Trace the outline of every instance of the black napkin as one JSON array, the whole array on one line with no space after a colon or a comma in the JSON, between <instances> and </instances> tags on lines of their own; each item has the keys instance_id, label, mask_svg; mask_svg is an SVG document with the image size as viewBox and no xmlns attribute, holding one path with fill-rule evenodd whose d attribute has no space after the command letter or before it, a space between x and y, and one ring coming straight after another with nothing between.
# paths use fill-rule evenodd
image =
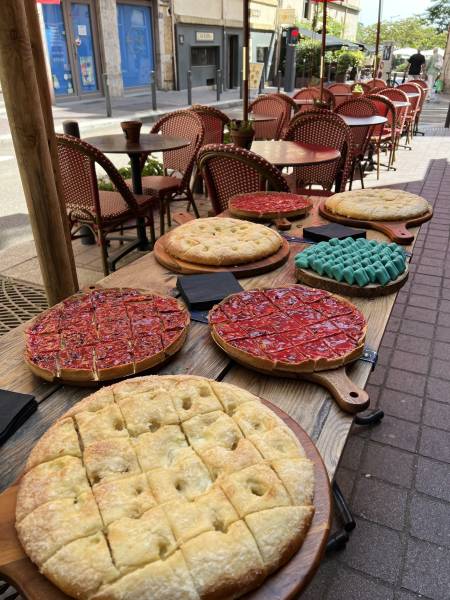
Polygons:
<instances>
[{"instance_id":1,"label":"black napkin","mask_svg":"<svg viewBox=\"0 0 450 600\"><path fill-rule=\"evenodd\" d=\"M38 405L33 395L18 393L0 389L0 446L4 444L8 438L12 436L31 415L36 410Z\"/></svg>"},{"instance_id":2,"label":"black napkin","mask_svg":"<svg viewBox=\"0 0 450 600\"><path fill-rule=\"evenodd\" d=\"M229 295L235 293L242 291L243 289L233 274L229 272L221 272L215 273L177 277L177 288L191 311L204 311L209 309Z\"/></svg>"},{"instance_id":3,"label":"black napkin","mask_svg":"<svg viewBox=\"0 0 450 600\"><path fill-rule=\"evenodd\" d=\"M309 227L303 228L303 235L307 238L317 241L328 241L333 238L343 239L349 237L356 239L359 238L366 238L366 230L352 228L335 223L331 223L326 225L314 227Z\"/></svg>"}]
</instances>

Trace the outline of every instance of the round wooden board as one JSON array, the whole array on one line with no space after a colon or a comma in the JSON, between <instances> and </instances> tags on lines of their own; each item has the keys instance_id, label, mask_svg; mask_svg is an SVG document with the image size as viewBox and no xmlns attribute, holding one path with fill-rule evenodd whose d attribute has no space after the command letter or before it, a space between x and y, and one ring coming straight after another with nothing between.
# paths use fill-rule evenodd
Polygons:
<instances>
[{"instance_id":1,"label":"round wooden board","mask_svg":"<svg viewBox=\"0 0 450 600\"><path fill-rule=\"evenodd\" d=\"M328 220L351 226L372 229L382 232L391 240L399 244L407 245L414 241L414 234L408 231L408 227L413 227L421 224L431 219L433 215L432 208L428 212L418 217L403 221L378 221L360 220L342 216L329 212L325 205L326 199L319 204L319 213Z\"/></svg>"},{"instance_id":2,"label":"round wooden board","mask_svg":"<svg viewBox=\"0 0 450 600\"><path fill-rule=\"evenodd\" d=\"M370 284L363 287L355 285L350 285L345 282L339 282L326 276L322 276L312 270L308 269L296 268L295 273L298 281L311 287L323 289L331 292L348 296L371 298L388 295L397 292L407 281L409 274L408 269L396 279L384 286L377 284Z\"/></svg>"},{"instance_id":3,"label":"round wooden board","mask_svg":"<svg viewBox=\"0 0 450 600\"><path fill-rule=\"evenodd\" d=\"M315 486L314 506L315 512L310 528L300 549L285 565L272 575L257 589L243 596L247 600L288 600L293 598L303 590L312 579L324 554L331 523L331 499L328 475L319 452L306 432L287 414L275 405L263 399L263 403L276 413L292 431L304 448L306 455L314 464ZM21 595L29 600L69 600L69 597L57 588L47 579L39 573L38 569L25 554L18 539L15 527L15 510L18 487L17 482L0 495L0 531L2 542L0 546L0 576L18 590Z\"/></svg>"},{"instance_id":4,"label":"round wooden board","mask_svg":"<svg viewBox=\"0 0 450 600\"><path fill-rule=\"evenodd\" d=\"M211 265L204 265L187 262L172 256L165 250L165 234L156 241L154 248L154 253L155 257L159 263L171 271L182 274L199 274L221 272L227 271L233 273L237 278L252 277L275 269L282 265L288 260L290 252L289 242L283 238L281 247L275 254L260 260L250 263L240 265L219 267Z\"/></svg>"}]
</instances>

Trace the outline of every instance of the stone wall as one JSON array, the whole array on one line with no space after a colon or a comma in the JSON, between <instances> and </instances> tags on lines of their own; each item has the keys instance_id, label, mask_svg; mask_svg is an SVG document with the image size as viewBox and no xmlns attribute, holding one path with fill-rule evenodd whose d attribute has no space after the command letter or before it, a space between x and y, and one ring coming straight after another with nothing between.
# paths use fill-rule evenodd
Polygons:
<instances>
[{"instance_id":1,"label":"stone wall","mask_svg":"<svg viewBox=\"0 0 450 600\"><path fill-rule=\"evenodd\" d=\"M97 3L99 32L104 72L108 73L108 81L111 96L122 96L124 91L121 72L121 62L119 40L117 18L117 5L116 0L98 0Z\"/></svg>"}]
</instances>

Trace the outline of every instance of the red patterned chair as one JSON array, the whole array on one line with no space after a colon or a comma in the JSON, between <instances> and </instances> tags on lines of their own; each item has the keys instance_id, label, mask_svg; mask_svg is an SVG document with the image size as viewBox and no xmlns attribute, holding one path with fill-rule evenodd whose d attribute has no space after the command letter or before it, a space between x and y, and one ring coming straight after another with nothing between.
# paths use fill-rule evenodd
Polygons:
<instances>
[{"instance_id":1,"label":"red patterned chair","mask_svg":"<svg viewBox=\"0 0 450 600\"><path fill-rule=\"evenodd\" d=\"M343 83L333 83L326 88L333 93L351 93L351 87L349 84Z\"/></svg>"},{"instance_id":2,"label":"red patterned chair","mask_svg":"<svg viewBox=\"0 0 450 600\"><path fill-rule=\"evenodd\" d=\"M373 103L377 111L377 114L386 118L387 123L375 126L372 132L370 143L377 155L377 179L379 179L381 162L380 159L380 154L382 150L390 152L387 166L388 170L394 169L393 164L395 157L395 134L396 112L394 104L387 98L378 94L364 96Z\"/></svg>"},{"instance_id":3,"label":"red patterned chair","mask_svg":"<svg viewBox=\"0 0 450 600\"><path fill-rule=\"evenodd\" d=\"M292 119L289 127L283 139L287 140L320 145L340 150L341 157L329 163L309 166L294 167L292 176L287 176L290 183L291 190L299 194L318 195L331 195L332 186L336 181L336 192L344 191L350 173L352 162L352 152L353 140L351 130L338 115L326 110L316 110L309 112L299 113ZM323 189L318 191L309 188L313 185L320 185Z\"/></svg>"},{"instance_id":4,"label":"red patterned chair","mask_svg":"<svg viewBox=\"0 0 450 600\"><path fill-rule=\"evenodd\" d=\"M209 106L197 105L192 105L190 110L199 116L202 121L204 128L204 132L203 145L215 143L218 144L223 143L224 137L224 128L228 125L230 120L228 116L217 108Z\"/></svg>"},{"instance_id":5,"label":"red patterned chair","mask_svg":"<svg viewBox=\"0 0 450 600\"><path fill-rule=\"evenodd\" d=\"M119 230L123 233L125 224L131 219L143 218L150 227L152 244L155 240L153 214L154 198L148 195L136 195L131 192L125 181L110 160L100 151L86 142L68 135L57 134L56 138L65 204L70 225L72 239L76 239L79 228L86 225L96 237L101 249L104 274L108 275L110 268L115 271L115 264L118 259L108 259L107 244L111 233ZM95 169L96 164L101 165L117 191L99 191ZM124 251L120 257L124 256Z\"/></svg>"},{"instance_id":6,"label":"red patterned chair","mask_svg":"<svg viewBox=\"0 0 450 600\"><path fill-rule=\"evenodd\" d=\"M205 133L202 119L192 111L186 110L181 110L169 113L158 120L152 128L151 133L180 137L189 140L190 144L180 149L165 151L163 155L163 165L165 174L161 176L146 176L142 178L143 193L154 197L158 201L160 210L160 234L163 235L165 230L165 213L167 217L168 225L171 226L170 202L175 199L179 199L185 197L188 201L188 208L192 205L197 218L199 215L190 186L191 178L198 152L203 143ZM144 166L147 156L142 156L142 167ZM132 182L127 182L130 186Z\"/></svg>"},{"instance_id":7,"label":"red patterned chair","mask_svg":"<svg viewBox=\"0 0 450 600\"><path fill-rule=\"evenodd\" d=\"M355 168L358 166L362 188L364 188L364 174L363 163L374 127L373 125L360 126L352 127L353 146L352 150L353 158L349 190L351 191ZM335 113L341 115L356 117L366 117L375 116L377 112L375 107L371 101L364 97L357 97L348 100L336 108Z\"/></svg>"},{"instance_id":8,"label":"red patterned chair","mask_svg":"<svg viewBox=\"0 0 450 600\"><path fill-rule=\"evenodd\" d=\"M289 187L281 173L277 168L258 155L248 150L231 145L208 145L201 149L198 159L198 167L205 181L209 197L215 214L218 214L228 209L229 199L238 194L259 191L271 190L289 192Z\"/></svg>"},{"instance_id":9,"label":"red patterned chair","mask_svg":"<svg viewBox=\"0 0 450 600\"><path fill-rule=\"evenodd\" d=\"M401 107L396 107L395 136L395 146L393 159L395 162L395 153L397 148L399 147L400 139L405 130L405 124L408 111L408 105ZM397 102L408 103L409 101L408 97L405 92L397 87L393 88L389 87L377 93L377 94L385 97L393 102ZM410 146L405 145L405 147L411 149Z\"/></svg>"},{"instance_id":10,"label":"red patterned chair","mask_svg":"<svg viewBox=\"0 0 450 600\"><path fill-rule=\"evenodd\" d=\"M295 102L292 97L285 93L281 92L278 92L273 95L279 98L284 102L285 106L285 110L284 117L282 125L281 138L287 130L291 119L297 112L299 107Z\"/></svg>"},{"instance_id":11,"label":"red patterned chair","mask_svg":"<svg viewBox=\"0 0 450 600\"><path fill-rule=\"evenodd\" d=\"M320 87L305 87L296 92L293 97L294 101L297 100L315 100L319 101L321 96ZM324 88L323 93L323 102L326 102L328 110L333 110L335 106L335 99L333 94L326 88ZM303 112L308 111L311 105L306 104L304 105L299 105L299 112Z\"/></svg>"},{"instance_id":12,"label":"red patterned chair","mask_svg":"<svg viewBox=\"0 0 450 600\"><path fill-rule=\"evenodd\" d=\"M410 93L419 93L418 97L407 96L410 104L407 114L405 124L407 135L406 144L409 144L412 140L415 130L417 121L421 112L423 104L425 100L425 91L419 84L408 82L398 86L396 89L403 91L407 94Z\"/></svg>"},{"instance_id":13,"label":"red patterned chair","mask_svg":"<svg viewBox=\"0 0 450 600\"><path fill-rule=\"evenodd\" d=\"M285 117L286 108L285 101L273 94L265 94L257 97L249 106L249 111L258 114L270 116L276 118L272 121L254 121L253 125L255 132L255 140L279 140Z\"/></svg>"},{"instance_id":14,"label":"red patterned chair","mask_svg":"<svg viewBox=\"0 0 450 600\"><path fill-rule=\"evenodd\" d=\"M373 79L366 81L366 85L368 85L371 90L378 89L382 89L386 88L387 85L385 81L379 78L373 78Z\"/></svg>"}]
</instances>

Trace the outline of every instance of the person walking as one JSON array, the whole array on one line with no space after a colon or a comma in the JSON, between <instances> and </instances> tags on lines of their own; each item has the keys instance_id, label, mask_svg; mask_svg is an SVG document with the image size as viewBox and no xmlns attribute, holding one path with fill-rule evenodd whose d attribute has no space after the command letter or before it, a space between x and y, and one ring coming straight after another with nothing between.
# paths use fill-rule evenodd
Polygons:
<instances>
[{"instance_id":1,"label":"person walking","mask_svg":"<svg viewBox=\"0 0 450 600\"><path fill-rule=\"evenodd\" d=\"M408 80L417 78L421 75L426 61L425 57L421 54L421 50L419 48L416 53L410 56L407 62L409 63L408 76Z\"/></svg>"},{"instance_id":2,"label":"person walking","mask_svg":"<svg viewBox=\"0 0 450 600\"><path fill-rule=\"evenodd\" d=\"M436 101L436 95L435 84L437 79L441 72L443 65L443 60L439 53L439 49L434 47L433 53L427 63L426 67L427 83L429 88L427 101L433 102Z\"/></svg>"}]
</instances>

